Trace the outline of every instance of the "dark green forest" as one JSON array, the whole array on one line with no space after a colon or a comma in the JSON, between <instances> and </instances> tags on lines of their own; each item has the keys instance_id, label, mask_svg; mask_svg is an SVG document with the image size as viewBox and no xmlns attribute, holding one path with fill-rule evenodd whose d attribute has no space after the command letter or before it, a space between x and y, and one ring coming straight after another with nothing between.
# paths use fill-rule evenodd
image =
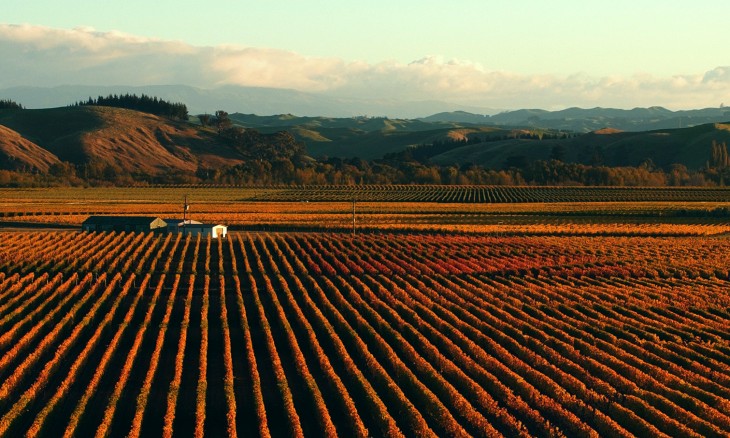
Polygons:
<instances>
[{"instance_id":1,"label":"dark green forest","mask_svg":"<svg viewBox=\"0 0 730 438\"><path fill-rule=\"evenodd\" d=\"M0 109L7 109L16 110L23 109L22 105L12 100L8 99L1 99L0 102Z\"/></svg>"},{"instance_id":2,"label":"dark green forest","mask_svg":"<svg viewBox=\"0 0 730 438\"><path fill-rule=\"evenodd\" d=\"M182 120L188 120L188 110L186 104L168 102L164 100L144 95L139 96L132 94L126 94L122 95L116 95L100 96L95 99L90 97L85 101L80 101L74 104L80 106L85 105L104 106L129 109L165 117Z\"/></svg>"}]
</instances>

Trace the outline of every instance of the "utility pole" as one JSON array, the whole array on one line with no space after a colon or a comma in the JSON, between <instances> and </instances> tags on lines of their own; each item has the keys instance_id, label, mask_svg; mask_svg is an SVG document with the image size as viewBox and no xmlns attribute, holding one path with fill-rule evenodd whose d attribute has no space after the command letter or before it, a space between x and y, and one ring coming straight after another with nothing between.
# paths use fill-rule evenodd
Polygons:
<instances>
[{"instance_id":1,"label":"utility pole","mask_svg":"<svg viewBox=\"0 0 730 438\"><path fill-rule=\"evenodd\" d=\"M187 212L189 208L189 205L187 201L187 195L185 195L184 200L183 213L184 211L183 220L183 226L185 226L186 222Z\"/></svg>"}]
</instances>

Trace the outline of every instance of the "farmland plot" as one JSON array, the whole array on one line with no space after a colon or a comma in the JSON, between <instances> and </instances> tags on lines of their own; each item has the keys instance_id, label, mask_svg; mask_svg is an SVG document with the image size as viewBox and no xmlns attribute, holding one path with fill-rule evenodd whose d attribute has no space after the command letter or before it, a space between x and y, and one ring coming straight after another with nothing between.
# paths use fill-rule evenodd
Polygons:
<instances>
[{"instance_id":1,"label":"farmland plot","mask_svg":"<svg viewBox=\"0 0 730 438\"><path fill-rule=\"evenodd\" d=\"M727 436L730 432L730 239L700 234L628 236L566 235L496 236L441 233L374 234L304 233L231 233L226 241L167 234L47 232L0 232L0 436L250 436L381 436Z\"/></svg>"}]
</instances>

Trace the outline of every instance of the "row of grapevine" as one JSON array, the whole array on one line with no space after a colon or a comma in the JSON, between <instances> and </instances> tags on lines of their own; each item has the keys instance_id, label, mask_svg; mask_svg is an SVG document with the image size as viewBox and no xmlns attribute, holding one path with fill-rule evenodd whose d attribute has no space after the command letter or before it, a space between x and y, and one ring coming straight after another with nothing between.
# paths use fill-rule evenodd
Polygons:
<instances>
[{"instance_id":1,"label":"row of grapevine","mask_svg":"<svg viewBox=\"0 0 730 438\"><path fill-rule=\"evenodd\" d=\"M175 235L37 232L9 234L0 249L9 258L0 262L0 435L6 436L219 436L374 436L728 436L730 429L730 275L725 255L730 247L728 239L705 237L510 237L440 234L374 234L370 235L233 233L225 240Z\"/></svg>"},{"instance_id":2,"label":"row of grapevine","mask_svg":"<svg viewBox=\"0 0 730 438\"><path fill-rule=\"evenodd\" d=\"M728 197L728 190L724 188L676 188L632 187L560 187L504 186L393 185L334 186L322 185L314 187L298 187L262 193L252 199L266 201L344 201L401 202L486 203L595 202L631 202L690 201L726 201Z\"/></svg>"}]
</instances>

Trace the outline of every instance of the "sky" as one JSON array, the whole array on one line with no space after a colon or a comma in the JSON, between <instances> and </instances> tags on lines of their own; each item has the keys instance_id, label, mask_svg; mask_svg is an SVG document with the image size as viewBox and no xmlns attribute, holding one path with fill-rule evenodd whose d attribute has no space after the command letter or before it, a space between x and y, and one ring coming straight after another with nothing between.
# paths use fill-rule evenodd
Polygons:
<instances>
[{"instance_id":1,"label":"sky","mask_svg":"<svg viewBox=\"0 0 730 438\"><path fill-rule=\"evenodd\" d=\"M730 101L730 53L725 50L730 3L726 0L665 1L653 0L613 0L609 2L561 0L454 0L447 2L403 0L313 0L219 1L157 0L7 0L0 21L0 89L19 86L94 85L149 85L182 84L205 88L229 85L287 88L349 98L435 100L487 108L515 109L520 108L612 107L663 106L672 109L715 107Z\"/></svg>"}]
</instances>

